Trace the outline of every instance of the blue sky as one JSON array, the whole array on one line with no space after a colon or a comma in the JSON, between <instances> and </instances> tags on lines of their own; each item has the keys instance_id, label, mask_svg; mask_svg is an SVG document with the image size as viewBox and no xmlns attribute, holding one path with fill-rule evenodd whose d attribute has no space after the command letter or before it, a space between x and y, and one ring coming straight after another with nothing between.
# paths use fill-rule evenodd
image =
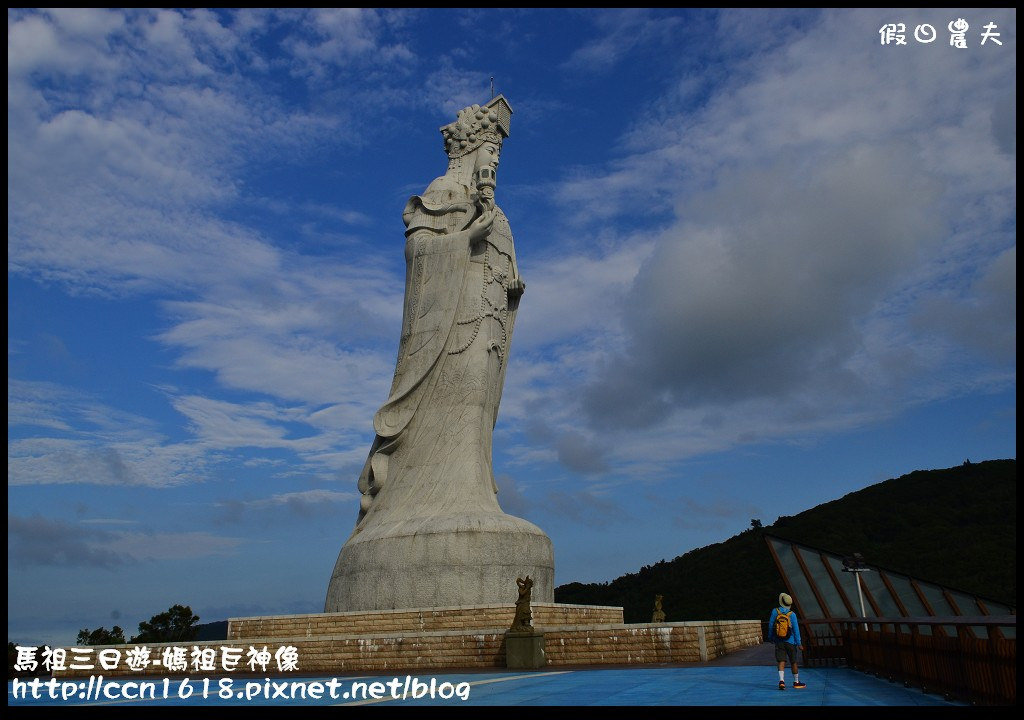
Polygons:
<instances>
[{"instance_id":1,"label":"blue sky","mask_svg":"<svg viewBox=\"0 0 1024 720\"><path fill-rule=\"evenodd\" d=\"M397 349L404 278L402 207L447 166L439 130L462 107L490 99L490 77L515 109L498 179L497 200L509 217L527 290L521 305L493 447L501 507L544 528L555 545L556 583L604 581L732 536L758 518L766 523L909 471L1016 456L1015 10L652 11L648 10L128 10L8 10L8 638L19 642L70 643L79 629L118 624L127 629L176 603L189 604L204 622L236 616L320 611L336 556L358 515L356 480L372 439L372 415L388 394ZM906 23L907 45L882 45L879 30L885 23ZM947 25L960 17L969 23L966 49L950 46ZM912 29L925 22L938 29L935 43L916 42ZM989 22L1003 44L980 41Z\"/></svg>"}]
</instances>

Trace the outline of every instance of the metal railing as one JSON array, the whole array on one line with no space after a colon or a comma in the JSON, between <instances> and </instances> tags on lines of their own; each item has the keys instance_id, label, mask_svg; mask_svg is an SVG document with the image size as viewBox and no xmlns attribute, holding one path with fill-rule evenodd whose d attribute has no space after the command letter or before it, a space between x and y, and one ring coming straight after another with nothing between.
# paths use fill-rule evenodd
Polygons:
<instances>
[{"instance_id":1,"label":"metal railing","mask_svg":"<svg viewBox=\"0 0 1024 720\"><path fill-rule=\"evenodd\" d=\"M811 666L842 664L934 693L979 705L1016 704L1016 615L967 617L851 618L800 619L804 627L805 664Z\"/></svg>"}]
</instances>

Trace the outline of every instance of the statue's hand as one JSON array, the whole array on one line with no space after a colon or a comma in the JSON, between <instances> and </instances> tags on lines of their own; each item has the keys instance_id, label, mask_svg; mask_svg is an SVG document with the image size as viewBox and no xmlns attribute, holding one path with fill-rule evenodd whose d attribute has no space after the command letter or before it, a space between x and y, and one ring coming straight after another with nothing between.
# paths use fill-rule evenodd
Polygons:
<instances>
[{"instance_id":1,"label":"statue's hand","mask_svg":"<svg viewBox=\"0 0 1024 720\"><path fill-rule=\"evenodd\" d=\"M508 293L509 297L515 299L521 297L525 291L526 284L521 278L517 277L510 281L508 288Z\"/></svg>"},{"instance_id":2,"label":"statue's hand","mask_svg":"<svg viewBox=\"0 0 1024 720\"><path fill-rule=\"evenodd\" d=\"M493 224L496 214L496 209L493 208L483 213L468 226L470 242L475 242L484 238L488 235Z\"/></svg>"}]
</instances>

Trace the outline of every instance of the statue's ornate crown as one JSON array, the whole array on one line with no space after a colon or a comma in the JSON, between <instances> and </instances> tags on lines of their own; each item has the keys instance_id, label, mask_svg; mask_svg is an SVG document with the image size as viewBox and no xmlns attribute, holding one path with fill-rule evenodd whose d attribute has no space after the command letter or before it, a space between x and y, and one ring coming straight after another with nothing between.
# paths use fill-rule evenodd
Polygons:
<instances>
[{"instance_id":1,"label":"statue's ornate crown","mask_svg":"<svg viewBox=\"0 0 1024 720\"><path fill-rule=\"evenodd\" d=\"M501 144L504 138L509 136L510 118L512 110L504 95L499 95L483 106L475 105L465 108L459 112L456 120L440 129L444 139L446 152L450 158L458 158L470 153L486 141Z\"/></svg>"}]
</instances>

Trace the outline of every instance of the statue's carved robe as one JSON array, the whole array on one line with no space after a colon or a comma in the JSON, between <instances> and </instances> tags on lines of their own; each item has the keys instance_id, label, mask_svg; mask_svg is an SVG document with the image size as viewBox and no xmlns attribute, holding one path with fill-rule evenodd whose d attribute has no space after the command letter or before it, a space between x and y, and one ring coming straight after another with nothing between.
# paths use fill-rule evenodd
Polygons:
<instances>
[{"instance_id":1,"label":"statue's carved robe","mask_svg":"<svg viewBox=\"0 0 1024 720\"><path fill-rule=\"evenodd\" d=\"M504 214L499 209L486 236L471 244L468 229L479 212L467 188L447 176L434 181L423 195L411 198L405 209L407 269L402 333L391 393L374 418L375 438L358 482L362 495L359 520L339 554L328 588L325 612L480 605L509 602L511 580L528 575L536 581L532 592L539 602L553 602L554 562L551 540L535 525L500 511L492 467L492 436L501 396L519 296L509 297L508 290L518 278L511 233Z\"/></svg>"},{"instance_id":2,"label":"statue's carved robe","mask_svg":"<svg viewBox=\"0 0 1024 720\"><path fill-rule=\"evenodd\" d=\"M468 226L479 213L466 188L445 177L436 179L422 196L411 197L405 208L407 268L402 333L390 397L374 416L375 439L358 483L363 496L355 534L376 515L375 523L401 522L412 516L499 512L491 462L491 439L501 397L517 302L508 296L509 283L518 277L510 228L504 215L499 209L487 237L470 244Z\"/></svg>"}]
</instances>

